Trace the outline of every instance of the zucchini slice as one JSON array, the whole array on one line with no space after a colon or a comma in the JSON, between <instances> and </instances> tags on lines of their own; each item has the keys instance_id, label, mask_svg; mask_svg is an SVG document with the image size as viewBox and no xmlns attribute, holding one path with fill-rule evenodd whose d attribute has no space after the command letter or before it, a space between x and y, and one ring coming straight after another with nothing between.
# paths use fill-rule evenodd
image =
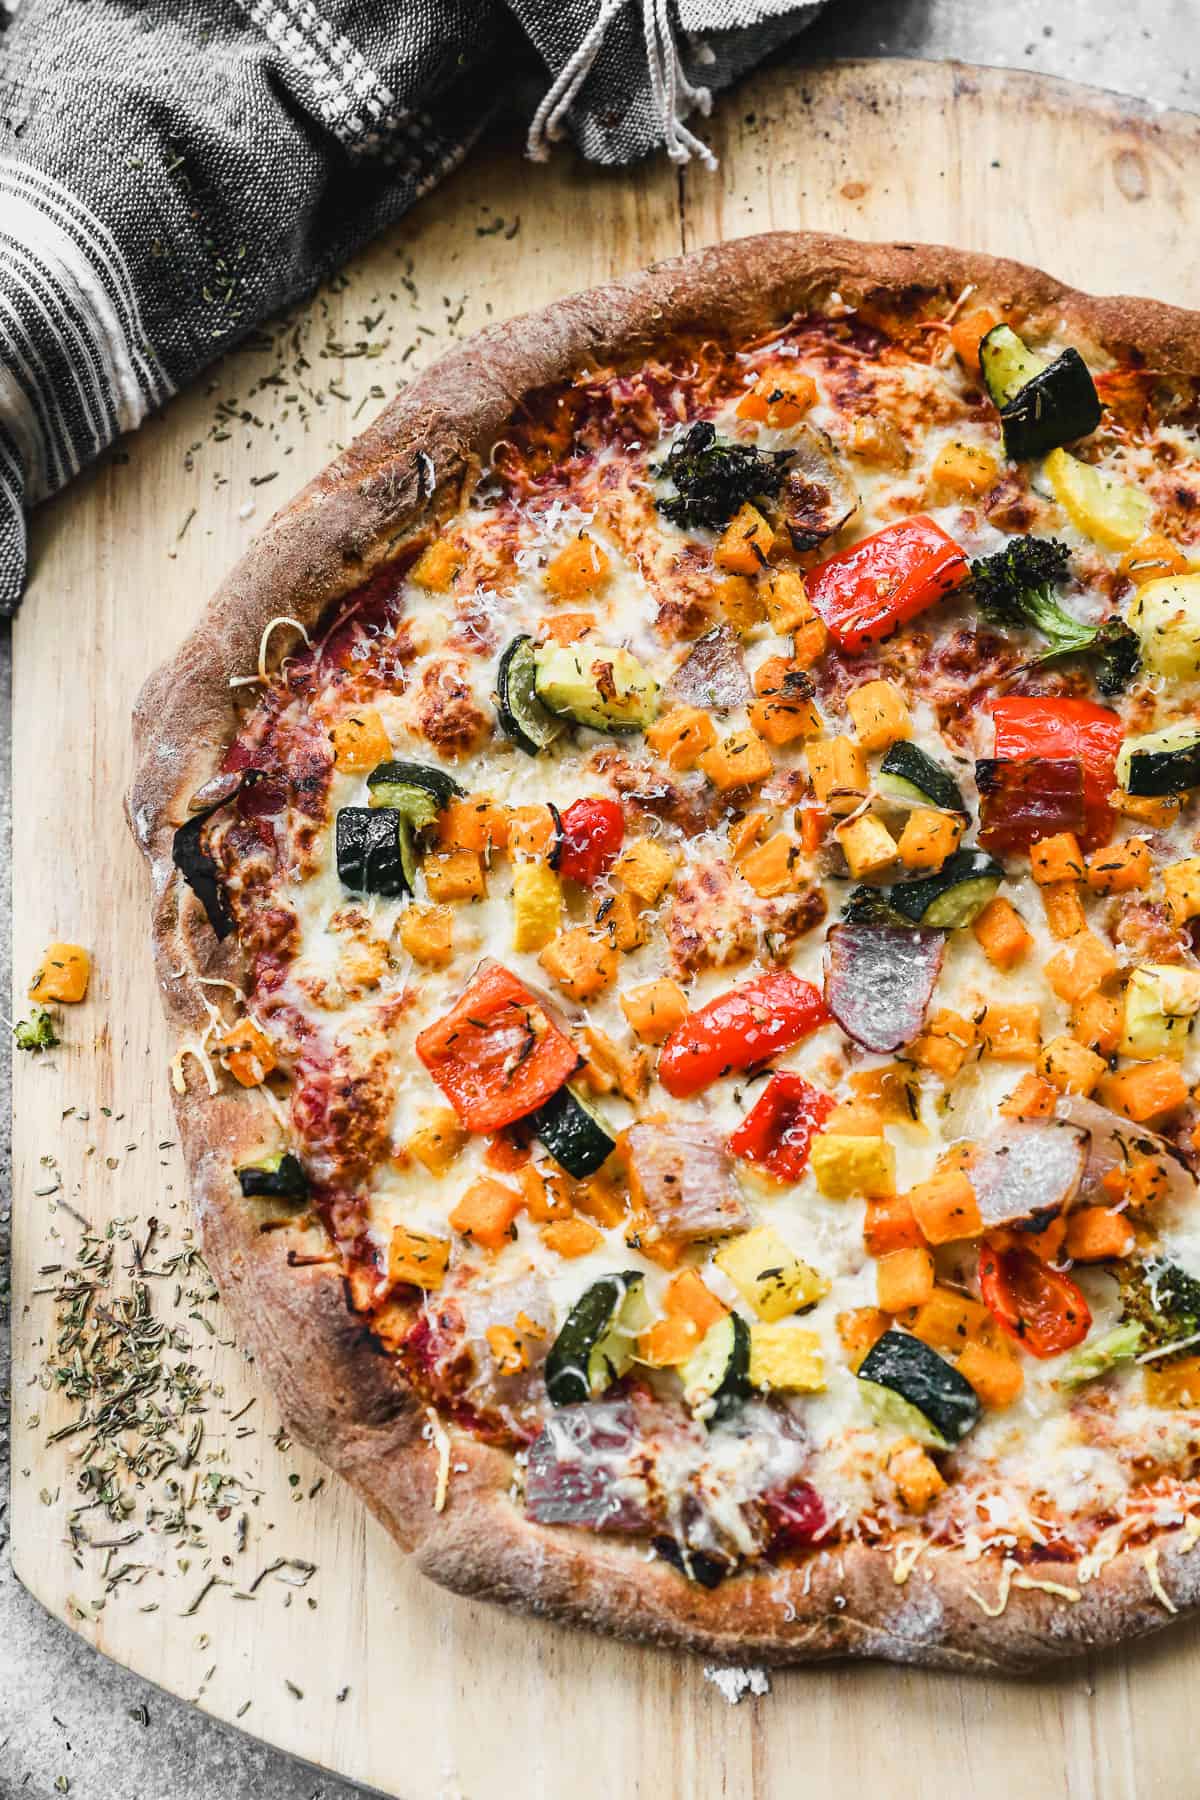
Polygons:
<instances>
[{"instance_id":1,"label":"zucchini slice","mask_svg":"<svg viewBox=\"0 0 1200 1800\"><path fill-rule=\"evenodd\" d=\"M574 1178L583 1179L595 1172L616 1147L616 1137L597 1114L569 1085L565 1085L530 1116L528 1122L551 1156Z\"/></svg>"},{"instance_id":2,"label":"zucchini slice","mask_svg":"<svg viewBox=\"0 0 1200 1800\"><path fill-rule=\"evenodd\" d=\"M936 874L914 881L897 884L885 891L887 905L906 922L928 928L950 930L969 926L994 896L1005 878L1003 866L981 849L964 849L953 854Z\"/></svg>"},{"instance_id":3,"label":"zucchini slice","mask_svg":"<svg viewBox=\"0 0 1200 1800\"><path fill-rule=\"evenodd\" d=\"M1080 353L1072 346L1048 363L1031 351L1008 325L999 325L986 335L980 346L981 365L988 391L1000 412L1006 453L1014 460L1031 460L1092 432L1100 421L1101 407L1093 379Z\"/></svg>"},{"instance_id":4,"label":"zucchini slice","mask_svg":"<svg viewBox=\"0 0 1200 1800\"><path fill-rule=\"evenodd\" d=\"M901 740L891 746L882 760L878 781L879 791L890 797L965 815L968 811L958 784L952 775L923 750L909 740Z\"/></svg>"},{"instance_id":5,"label":"zucchini slice","mask_svg":"<svg viewBox=\"0 0 1200 1800\"><path fill-rule=\"evenodd\" d=\"M496 701L498 717L502 730L524 753L534 756L548 748L563 732L563 723L543 706L535 691L535 652L532 639L526 635L518 635L508 645L502 655L497 673Z\"/></svg>"},{"instance_id":6,"label":"zucchini slice","mask_svg":"<svg viewBox=\"0 0 1200 1800\"><path fill-rule=\"evenodd\" d=\"M863 1396L875 1407L883 1406L888 1420L911 1430L913 1412L932 1436L925 1439L936 1447L957 1443L977 1424L982 1410L974 1389L950 1363L917 1337L891 1328L879 1338L859 1367L858 1376L867 1391ZM888 1391L895 1398L881 1402L869 1392L872 1386ZM905 1403L902 1415L896 1401Z\"/></svg>"},{"instance_id":7,"label":"zucchini slice","mask_svg":"<svg viewBox=\"0 0 1200 1800\"><path fill-rule=\"evenodd\" d=\"M298 1159L290 1152L280 1152L241 1167L236 1170L243 1197L266 1197L293 1200L303 1200L309 1196L309 1186L306 1174Z\"/></svg>"},{"instance_id":8,"label":"zucchini slice","mask_svg":"<svg viewBox=\"0 0 1200 1800\"><path fill-rule=\"evenodd\" d=\"M1157 796L1177 793L1200 786L1200 729L1191 724L1178 724L1150 733L1126 738L1118 755L1116 766L1116 780L1122 789L1135 796Z\"/></svg>"},{"instance_id":9,"label":"zucchini slice","mask_svg":"<svg viewBox=\"0 0 1200 1800\"><path fill-rule=\"evenodd\" d=\"M387 898L398 898L412 892L416 873L416 859L410 823L403 813L389 808L343 807L336 815L336 856L339 879L353 892L374 894Z\"/></svg>"},{"instance_id":10,"label":"zucchini slice","mask_svg":"<svg viewBox=\"0 0 1200 1800\"><path fill-rule=\"evenodd\" d=\"M466 790L444 771L425 765L401 761L390 761L380 765L367 777L368 803L371 808L388 808L401 812L415 832L434 824L439 813L455 798L464 797Z\"/></svg>"},{"instance_id":11,"label":"zucchini slice","mask_svg":"<svg viewBox=\"0 0 1200 1800\"><path fill-rule=\"evenodd\" d=\"M649 1323L649 1309L643 1291L643 1274L638 1270L604 1276L587 1288L570 1312L550 1350L544 1369L548 1397L555 1406L581 1403L600 1394L631 1367L637 1334Z\"/></svg>"},{"instance_id":12,"label":"zucchini slice","mask_svg":"<svg viewBox=\"0 0 1200 1800\"><path fill-rule=\"evenodd\" d=\"M728 1416L752 1394L749 1374L751 1341L748 1324L737 1313L730 1313L712 1325L696 1350L680 1370L686 1402L692 1410L710 1424Z\"/></svg>"},{"instance_id":13,"label":"zucchini slice","mask_svg":"<svg viewBox=\"0 0 1200 1800\"><path fill-rule=\"evenodd\" d=\"M659 684L627 649L584 643L566 646L549 643L534 652L536 697L551 713L605 733L643 731L656 717Z\"/></svg>"}]
</instances>

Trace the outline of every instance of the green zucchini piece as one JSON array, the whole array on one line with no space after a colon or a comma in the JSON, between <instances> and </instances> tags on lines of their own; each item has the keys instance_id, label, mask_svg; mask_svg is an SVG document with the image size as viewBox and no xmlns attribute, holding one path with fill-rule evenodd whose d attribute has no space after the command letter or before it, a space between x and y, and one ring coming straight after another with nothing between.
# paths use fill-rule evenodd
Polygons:
<instances>
[{"instance_id":1,"label":"green zucchini piece","mask_svg":"<svg viewBox=\"0 0 1200 1800\"><path fill-rule=\"evenodd\" d=\"M693 1411L711 1424L729 1415L751 1395L749 1375L751 1341L748 1323L736 1313L730 1313L710 1327L697 1349L680 1370L686 1401Z\"/></svg>"},{"instance_id":2,"label":"green zucchini piece","mask_svg":"<svg viewBox=\"0 0 1200 1800\"><path fill-rule=\"evenodd\" d=\"M616 1138L599 1115L569 1085L565 1085L529 1117L528 1123L553 1158L574 1178L583 1179L595 1172L616 1147Z\"/></svg>"},{"instance_id":3,"label":"green zucchini piece","mask_svg":"<svg viewBox=\"0 0 1200 1800\"><path fill-rule=\"evenodd\" d=\"M924 1413L894 1390L860 1375L860 1395L878 1425L892 1428L913 1439L927 1449L946 1450L951 1446Z\"/></svg>"},{"instance_id":4,"label":"green zucchini piece","mask_svg":"<svg viewBox=\"0 0 1200 1800\"><path fill-rule=\"evenodd\" d=\"M1071 347L1049 362L1035 355L1009 327L1000 324L985 336L980 347L981 366L988 391L1000 411L1006 454L1015 461L1032 460L1094 431L1101 418L1100 402L1091 373L1078 351Z\"/></svg>"},{"instance_id":5,"label":"green zucchini piece","mask_svg":"<svg viewBox=\"0 0 1200 1800\"><path fill-rule=\"evenodd\" d=\"M632 1365L636 1337L649 1321L649 1309L643 1291L643 1274L638 1270L604 1276L587 1288L569 1314L549 1352L544 1369L548 1397L555 1406L579 1403L601 1394Z\"/></svg>"},{"instance_id":6,"label":"green zucchini piece","mask_svg":"<svg viewBox=\"0 0 1200 1800\"><path fill-rule=\"evenodd\" d=\"M908 740L901 740L889 748L881 763L878 784L880 792L895 798L914 802L966 816L968 810L957 782L952 775L923 750Z\"/></svg>"},{"instance_id":7,"label":"green zucchini piece","mask_svg":"<svg viewBox=\"0 0 1200 1800\"><path fill-rule=\"evenodd\" d=\"M374 894L387 898L397 898L412 892L416 871L416 860L410 824L402 813L392 809L373 810L365 807L343 807L336 815L336 856L339 879L353 892Z\"/></svg>"},{"instance_id":8,"label":"green zucchini piece","mask_svg":"<svg viewBox=\"0 0 1200 1800\"><path fill-rule=\"evenodd\" d=\"M1200 732L1194 724L1177 724L1155 732L1125 738L1116 762L1116 779L1120 788L1133 795L1142 796L1170 795L1200 786Z\"/></svg>"},{"instance_id":9,"label":"green zucchini piece","mask_svg":"<svg viewBox=\"0 0 1200 1800\"><path fill-rule=\"evenodd\" d=\"M989 395L998 410L1002 410L1016 395L1020 389L1048 366L1046 360L1034 353L1007 324L997 324L982 338L979 350L981 369Z\"/></svg>"},{"instance_id":10,"label":"green zucchini piece","mask_svg":"<svg viewBox=\"0 0 1200 1800\"><path fill-rule=\"evenodd\" d=\"M630 652L622 648L582 643L566 646L549 643L534 652L536 697L552 713L600 731L614 733L644 730L657 715L658 682Z\"/></svg>"},{"instance_id":11,"label":"green zucchini piece","mask_svg":"<svg viewBox=\"0 0 1200 1800\"><path fill-rule=\"evenodd\" d=\"M919 1338L891 1328L879 1338L859 1367L859 1380L889 1390L908 1404L947 1445L959 1442L978 1422L981 1411L979 1399L968 1382L949 1362Z\"/></svg>"},{"instance_id":12,"label":"green zucchini piece","mask_svg":"<svg viewBox=\"0 0 1200 1800\"><path fill-rule=\"evenodd\" d=\"M378 766L367 778L369 807L390 808L403 814L415 832L434 824L439 813L456 797L464 797L466 790L444 771L412 762L390 761Z\"/></svg>"},{"instance_id":13,"label":"green zucchini piece","mask_svg":"<svg viewBox=\"0 0 1200 1800\"><path fill-rule=\"evenodd\" d=\"M896 884L885 891L887 904L906 922L929 928L948 930L969 926L994 896L1006 876L1002 865L984 851L977 849L963 849L951 856L937 873L915 881Z\"/></svg>"},{"instance_id":14,"label":"green zucchini piece","mask_svg":"<svg viewBox=\"0 0 1200 1800\"><path fill-rule=\"evenodd\" d=\"M309 1184L305 1171L297 1158L290 1152L279 1152L253 1163L242 1165L236 1171L243 1196L300 1200L307 1199L309 1192Z\"/></svg>"},{"instance_id":15,"label":"green zucchini piece","mask_svg":"<svg viewBox=\"0 0 1200 1800\"><path fill-rule=\"evenodd\" d=\"M503 731L526 754L537 755L551 745L563 732L563 722L543 706L535 691L535 652L532 639L526 635L518 635L508 645L502 655L497 673L496 701L498 718Z\"/></svg>"}]
</instances>

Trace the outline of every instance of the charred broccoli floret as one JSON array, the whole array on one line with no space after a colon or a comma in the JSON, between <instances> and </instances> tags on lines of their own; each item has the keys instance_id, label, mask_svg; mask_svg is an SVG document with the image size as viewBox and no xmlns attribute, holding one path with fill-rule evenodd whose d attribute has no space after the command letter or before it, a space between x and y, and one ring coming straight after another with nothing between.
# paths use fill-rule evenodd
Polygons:
<instances>
[{"instance_id":1,"label":"charred broccoli floret","mask_svg":"<svg viewBox=\"0 0 1200 1800\"><path fill-rule=\"evenodd\" d=\"M53 1016L46 1008L34 1006L28 1019L17 1021L12 1028L14 1040L19 1049L33 1053L39 1053L55 1047L60 1043Z\"/></svg>"},{"instance_id":2,"label":"charred broccoli floret","mask_svg":"<svg viewBox=\"0 0 1200 1800\"><path fill-rule=\"evenodd\" d=\"M792 451L761 452L751 446L720 439L710 421L698 421L673 443L665 461L652 472L673 482L676 494L656 501L657 509L675 524L685 528L700 525L717 529L724 526L745 501L777 495Z\"/></svg>"},{"instance_id":3,"label":"charred broccoli floret","mask_svg":"<svg viewBox=\"0 0 1200 1800\"><path fill-rule=\"evenodd\" d=\"M1069 655L1087 655L1095 659L1094 673L1098 689L1108 697L1122 692L1137 674L1141 663L1140 643L1134 631L1120 620L1108 620L1095 627L1073 618L1061 605L1054 590L1070 577L1069 550L1057 540L1025 536L1012 539L1002 551L971 564L972 589L978 610L985 619L999 626L1034 628L1049 640L1049 648L1032 660L1035 666Z\"/></svg>"},{"instance_id":4,"label":"charred broccoli floret","mask_svg":"<svg viewBox=\"0 0 1200 1800\"><path fill-rule=\"evenodd\" d=\"M1200 1333L1200 1282L1176 1265L1162 1258L1128 1260L1120 1266L1118 1274L1123 1321L1136 1322L1144 1328L1143 1348L1159 1349L1191 1339Z\"/></svg>"}]
</instances>

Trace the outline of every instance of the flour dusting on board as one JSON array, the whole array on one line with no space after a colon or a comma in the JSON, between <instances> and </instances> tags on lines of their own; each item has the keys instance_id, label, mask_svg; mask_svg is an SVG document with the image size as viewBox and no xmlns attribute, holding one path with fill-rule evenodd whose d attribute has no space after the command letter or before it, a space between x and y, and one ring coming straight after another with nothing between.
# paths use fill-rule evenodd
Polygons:
<instances>
[{"instance_id":1,"label":"flour dusting on board","mask_svg":"<svg viewBox=\"0 0 1200 1800\"><path fill-rule=\"evenodd\" d=\"M703 1671L704 1679L714 1685L729 1705L736 1705L748 1693L757 1697L770 1693L770 1680L764 1668L732 1667L720 1667L708 1664Z\"/></svg>"}]
</instances>

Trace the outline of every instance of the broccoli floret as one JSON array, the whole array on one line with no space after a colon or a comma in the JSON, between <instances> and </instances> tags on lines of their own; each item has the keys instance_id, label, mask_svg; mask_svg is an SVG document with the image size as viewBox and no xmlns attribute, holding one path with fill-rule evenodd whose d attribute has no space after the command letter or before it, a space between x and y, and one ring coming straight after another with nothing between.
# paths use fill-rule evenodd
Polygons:
<instances>
[{"instance_id":1,"label":"broccoli floret","mask_svg":"<svg viewBox=\"0 0 1200 1800\"><path fill-rule=\"evenodd\" d=\"M972 589L980 615L998 626L1034 628L1049 640L1049 648L1033 660L1033 667L1067 655L1090 655L1096 659L1095 678L1100 691L1108 697L1122 692L1137 674L1141 663L1140 642L1131 628L1119 620L1109 620L1098 626L1085 625L1063 609L1054 590L1069 578L1069 550L1057 540L1025 536L1012 539L1002 551L971 564Z\"/></svg>"},{"instance_id":2,"label":"broccoli floret","mask_svg":"<svg viewBox=\"0 0 1200 1800\"><path fill-rule=\"evenodd\" d=\"M1161 1257L1143 1261L1131 1260L1119 1265L1118 1274L1123 1321L1135 1321L1143 1327L1145 1348L1159 1349L1195 1337L1200 1331L1200 1281Z\"/></svg>"},{"instance_id":3,"label":"broccoli floret","mask_svg":"<svg viewBox=\"0 0 1200 1800\"><path fill-rule=\"evenodd\" d=\"M792 451L760 452L753 447L718 438L712 423L699 420L672 445L665 462L652 472L673 482L677 494L656 500L657 509L674 523L684 528L701 525L716 529L724 526L744 502L761 497L774 497L778 492Z\"/></svg>"},{"instance_id":4,"label":"broccoli floret","mask_svg":"<svg viewBox=\"0 0 1200 1800\"><path fill-rule=\"evenodd\" d=\"M11 1029L18 1048L26 1052L38 1053L53 1048L60 1043L53 1016L46 1008L34 1006L28 1019L16 1022Z\"/></svg>"}]
</instances>

